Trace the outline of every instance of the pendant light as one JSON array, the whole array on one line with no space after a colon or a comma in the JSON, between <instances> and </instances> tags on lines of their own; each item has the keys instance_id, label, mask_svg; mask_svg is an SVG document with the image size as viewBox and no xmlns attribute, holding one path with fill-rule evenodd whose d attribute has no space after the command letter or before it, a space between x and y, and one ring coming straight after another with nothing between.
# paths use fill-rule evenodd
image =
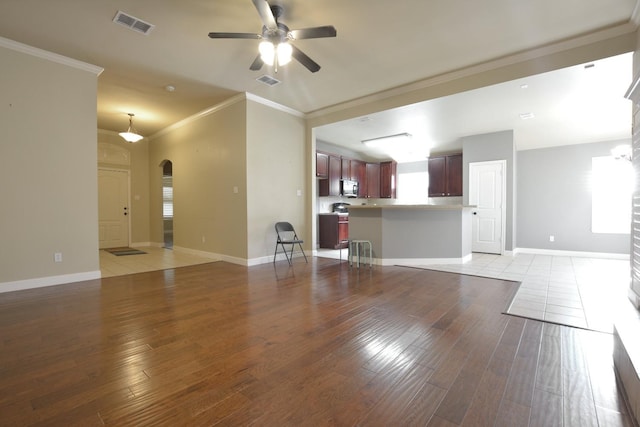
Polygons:
<instances>
[{"instance_id":1,"label":"pendant light","mask_svg":"<svg viewBox=\"0 0 640 427\"><path fill-rule=\"evenodd\" d=\"M138 134L133 126L132 121L133 116L134 118L134 113L128 113L129 117L129 126L127 131L119 133L120 136L128 142L131 143L137 142L143 138L143 136Z\"/></svg>"}]
</instances>

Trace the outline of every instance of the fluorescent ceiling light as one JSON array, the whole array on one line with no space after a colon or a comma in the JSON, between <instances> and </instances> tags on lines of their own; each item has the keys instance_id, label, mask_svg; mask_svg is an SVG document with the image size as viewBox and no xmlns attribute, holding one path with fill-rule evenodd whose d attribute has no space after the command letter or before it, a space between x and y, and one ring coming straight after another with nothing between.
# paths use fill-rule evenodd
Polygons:
<instances>
[{"instance_id":1,"label":"fluorescent ceiling light","mask_svg":"<svg viewBox=\"0 0 640 427\"><path fill-rule=\"evenodd\" d=\"M414 161L427 158L429 154L429 147L426 143L418 141L412 139L412 135L408 133L402 133L363 140L361 142L369 148L382 152L398 162L405 162Z\"/></svg>"},{"instance_id":2,"label":"fluorescent ceiling light","mask_svg":"<svg viewBox=\"0 0 640 427\"><path fill-rule=\"evenodd\" d=\"M398 144L402 144L406 142L411 139L412 135L408 133L402 133L398 134L391 135L368 139L360 141L367 146L373 148L377 148L386 149L393 148Z\"/></svg>"}]
</instances>

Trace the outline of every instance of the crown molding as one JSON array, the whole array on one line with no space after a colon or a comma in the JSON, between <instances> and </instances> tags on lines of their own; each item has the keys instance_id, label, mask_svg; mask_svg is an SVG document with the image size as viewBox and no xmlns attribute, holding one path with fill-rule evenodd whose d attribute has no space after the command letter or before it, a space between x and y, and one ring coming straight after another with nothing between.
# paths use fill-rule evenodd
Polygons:
<instances>
[{"instance_id":1,"label":"crown molding","mask_svg":"<svg viewBox=\"0 0 640 427\"><path fill-rule=\"evenodd\" d=\"M224 101L201 111L177 122L157 132L149 137L149 140L152 140L185 126L199 119L231 106L246 99L245 94L243 93L239 93Z\"/></svg>"},{"instance_id":2,"label":"crown molding","mask_svg":"<svg viewBox=\"0 0 640 427\"><path fill-rule=\"evenodd\" d=\"M201 118L222 110L242 101L248 100L259 103L274 109L299 117L304 118L304 114L298 111L285 106L260 97L247 92L243 92L233 96L222 102L199 112L173 124L161 130L150 136L148 139L152 140L191 123Z\"/></svg>"},{"instance_id":3,"label":"crown molding","mask_svg":"<svg viewBox=\"0 0 640 427\"><path fill-rule=\"evenodd\" d=\"M84 62L51 52L1 37L0 38L0 46L5 48L39 58L47 60L74 68L89 72L99 76L104 70L104 68L100 67Z\"/></svg>"},{"instance_id":4,"label":"crown molding","mask_svg":"<svg viewBox=\"0 0 640 427\"><path fill-rule=\"evenodd\" d=\"M246 95L247 100L253 101L274 109L278 110L297 117L304 118L305 114L301 112L286 106L247 92Z\"/></svg>"}]
</instances>

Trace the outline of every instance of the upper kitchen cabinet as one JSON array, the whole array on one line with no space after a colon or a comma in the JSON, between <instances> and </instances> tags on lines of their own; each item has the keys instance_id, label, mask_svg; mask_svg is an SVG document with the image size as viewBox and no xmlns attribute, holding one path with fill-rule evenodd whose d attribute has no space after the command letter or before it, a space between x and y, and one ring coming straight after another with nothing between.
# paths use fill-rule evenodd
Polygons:
<instances>
[{"instance_id":1,"label":"upper kitchen cabinet","mask_svg":"<svg viewBox=\"0 0 640 427\"><path fill-rule=\"evenodd\" d=\"M337 156L326 153L328 166L327 167L328 171L325 179L320 179L318 182L318 192L319 196L340 196L340 182L342 171L341 159ZM324 153L316 153L320 155ZM318 156L316 160L318 163Z\"/></svg>"},{"instance_id":2,"label":"upper kitchen cabinet","mask_svg":"<svg viewBox=\"0 0 640 427\"><path fill-rule=\"evenodd\" d=\"M358 160L351 160L351 170L352 180L357 181L359 185L360 193L362 193L366 184L367 173L366 172L366 162Z\"/></svg>"},{"instance_id":3,"label":"upper kitchen cabinet","mask_svg":"<svg viewBox=\"0 0 640 427\"><path fill-rule=\"evenodd\" d=\"M363 179L366 173L365 170L365 162L358 160L342 157L342 179L356 181L360 183Z\"/></svg>"},{"instance_id":4,"label":"upper kitchen cabinet","mask_svg":"<svg viewBox=\"0 0 640 427\"><path fill-rule=\"evenodd\" d=\"M316 155L316 177L321 178L328 178L329 168L329 155L325 153L317 152Z\"/></svg>"},{"instance_id":5,"label":"upper kitchen cabinet","mask_svg":"<svg viewBox=\"0 0 640 427\"><path fill-rule=\"evenodd\" d=\"M428 193L429 197L443 197L462 196L462 181L463 169L462 154L455 154L444 156L430 157L428 161L429 186Z\"/></svg>"},{"instance_id":6,"label":"upper kitchen cabinet","mask_svg":"<svg viewBox=\"0 0 640 427\"><path fill-rule=\"evenodd\" d=\"M385 162L380 162L380 198L396 198L397 163L394 161L389 161Z\"/></svg>"},{"instance_id":7,"label":"upper kitchen cabinet","mask_svg":"<svg viewBox=\"0 0 640 427\"><path fill-rule=\"evenodd\" d=\"M380 164L376 163L366 163L366 193L360 196L362 197L371 198L380 198Z\"/></svg>"},{"instance_id":8,"label":"upper kitchen cabinet","mask_svg":"<svg viewBox=\"0 0 640 427\"><path fill-rule=\"evenodd\" d=\"M351 164L352 160L347 158L342 157L341 160L341 178L344 180L352 180L351 173Z\"/></svg>"}]
</instances>

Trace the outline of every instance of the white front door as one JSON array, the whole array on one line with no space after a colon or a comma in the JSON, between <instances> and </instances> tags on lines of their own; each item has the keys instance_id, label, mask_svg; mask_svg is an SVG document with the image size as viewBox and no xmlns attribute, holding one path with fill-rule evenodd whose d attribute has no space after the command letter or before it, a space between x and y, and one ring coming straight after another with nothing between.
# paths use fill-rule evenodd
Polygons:
<instances>
[{"instance_id":1,"label":"white front door","mask_svg":"<svg viewBox=\"0 0 640 427\"><path fill-rule=\"evenodd\" d=\"M469 204L477 207L473 209L472 226L472 252L502 254L504 250L504 244L506 204L504 200L506 181L506 161L492 161L490 162L478 162L469 164Z\"/></svg>"},{"instance_id":2,"label":"white front door","mask_svg":"<svg viewBox=\"0 0 640 427\"><path fill-rule=\"evenodd\" d=\"M106 248L125 247L129 245L129 176L127 171L123 171L99 169L98 174L99 230L99 245L100 249Z\"/></svg>"}]
</instances>

